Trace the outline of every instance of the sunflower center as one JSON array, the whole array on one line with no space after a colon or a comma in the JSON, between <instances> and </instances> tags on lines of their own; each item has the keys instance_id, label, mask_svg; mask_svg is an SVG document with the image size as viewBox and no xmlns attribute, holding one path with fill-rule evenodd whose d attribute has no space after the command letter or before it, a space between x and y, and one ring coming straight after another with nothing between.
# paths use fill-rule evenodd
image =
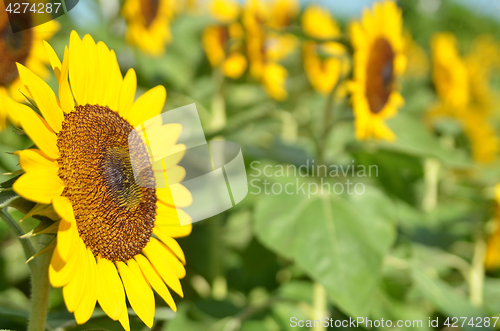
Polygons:
<instances>
[{"instance_id":1,"label":"sunflower center","mask_svg":"<svg viewBox=\"0 0 500 331\"><path fill-rule=\"evenodd\" d=\"M59 176L66 186L62 195L71 200L79 234L86 246L90 248L95 256L100 256L111 261L126 261L139 254L150 240L156 214L156 190L143 186L154 187L153 173L145 145L129 123L107 107L88 105L77 106L75 110L65 116L62 129L57 135L57 145L61 156L59 160ZM139 185L135 182L130 153L134 153L133 161L141 163L140 169L144 169L141 174L141 180L152 181L151 185ZM131 138L131 148L129 152L129 134Z\"/></svg>"},{"instance_id":2,"label":"sunflower center","mask_svg":"<svg viewBox=\"0 0 500 331\"><path fill-rule=\"evenodd\" d=\"M33 34L31 29L32 25L32 18L30 14L10 14L10 22L6 13L0 13L0 86L7 86L18 77L16 62L25 64L30 52L32 44ZM13 33L13 28L21 32Z\"/></svg>"},{"instance_id":3,"label":"sunflower center","mask_svg":"<svg viewBox=\"0 0 500 331\"><path fill-rule=\"evenodd\" d=\"M389 42L383 38L378 38L374 43L370 51L367 65L366 88L366 95L371 112L375 114L380 112L386 104L393 89L394 77L394 62L395 54Z\"/></svg>"},{"instance_id":4,"label":"sunflower center","mask_svg":"<svg viewBox=\"0 0 500 331\"><path fill-rule=\"evenodd\" d=\"M156 17L159 9L160 1L161 0L140 0L141 9L143 16L145 19L146 27L149 27L152 23Z\"/></svg>"}]
</instances>

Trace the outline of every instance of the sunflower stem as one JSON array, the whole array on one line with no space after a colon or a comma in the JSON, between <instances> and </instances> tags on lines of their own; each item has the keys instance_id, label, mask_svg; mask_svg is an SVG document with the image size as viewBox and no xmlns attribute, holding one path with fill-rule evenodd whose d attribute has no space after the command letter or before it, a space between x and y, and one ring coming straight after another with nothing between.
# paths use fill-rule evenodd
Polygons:
<instances>
[{"instance_id":1,"label":"sunflower stem","mask_svg":"<svg viewBox=\"0 0 500 331\"><path fill-rule=\"evenodd\" d=\"M19 225L10 215L7 211L7 208L3 208L0 213L0 216L5 222L18 239L23 249L25 256L26 260L33 256L36 252L31 242L28 238L21 238L21 236L26 235ZM29 267L32 273L33 271L33 264L28 264Z\"/></svg>"},{"instance_id":2,"label":"sunflower stem","mask_svg":"<svg viewBox=\"0 0 500 331\"><path fill-rule=\"evenodd\" d=\"M28 331L44 331L46 328L46 322L48 309L50 284L49 285L48 270L52 254L41 254L28 264L33 264L31 277L32 291L30 316L28 328ZM39 249L41 250L49 245L53 236L51 235L41 235L39 245Z\"/></svg>"},{"instance_id":3,"label":"sunflower stem","mask_svg":"<svg viewBox=\"0 0 500 331\"><path fill-rule=\"evenodd\" d=\"M224 86L224 77L223 73L219 70L214 70L214 83L216 87L216 92L213 96L211 106L212 116L210 126L211 130L218 130L222 129L226 126L227 120L225 105L224 92L223 94Z\"/></svg>"}]
</instances>

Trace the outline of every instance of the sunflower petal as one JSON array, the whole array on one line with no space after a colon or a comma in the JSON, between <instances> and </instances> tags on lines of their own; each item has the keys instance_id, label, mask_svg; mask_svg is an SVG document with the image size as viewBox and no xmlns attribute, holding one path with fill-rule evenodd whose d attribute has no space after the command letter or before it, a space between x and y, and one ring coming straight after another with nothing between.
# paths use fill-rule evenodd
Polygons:
<instances>
[{"instance_id":1,"label":"sunflower petal","mask_svg":"<svg viewBox=\"0 0 500 331\"><path fill-rule=\"evenodd\" d=\"M185 269L183 265L177 258L173 252L162 243L155 238L150 238L150 244L154 249L157 254L165 261L167 261L170 266L174 272L177 278L181 279L185 277L186 273Z\"/></svg>"},{"instance_id":2,"label":"sunflower petal","mask_svg":"<svg viewBox=\"0 0 500 331\"><path fill-rule=\"evenodd\" d=\"M130 325L129 321L128 310L126 309L124 309L119 319L118 319L120 323L125 330L126 331L130 331Z\"/></svg>"},{"instance_id":3,"label":"sunflower petal","mask_svg":"<svg viewBox=\"0 0 500 331\"><path fill-rule=\"evenodd\" d=\"M118 320L122 315L123 311L127 310L125 302L125 294L122 281L118 275L117 269L114 264L105 258L97 257L97 271L98 287L97 298L100 305L103 310L108 316L114 320Z\"/></svg>"},{"instance_id":4,"label":"sunflower petal","mask_svg":"<svg viewBox=\"0 0 500 331\"><path fill-rule=\"evenodd\" d=\"M28 88L43 116L53 130L57 133L62 129L62 123L64 119L63 113L58 103L57 97L47 83L46 83L31 71L21 64L17 63L17 65L20 77L24 85Z\"/></svg>"},{"instance_id":5,"label":"sunflower petal","mask_svg":"<svg viewBox=\"0 0 500 331\"><path fill-rule=\"evenodd\" d=\"M148 91L136 100L132 106L130 110L129 117L129 121L134 128L139 125L145 121L151 118L160 114L163 108L166 98L166 89L162 86L156 86Z\"/></svg>"},{"instance_id":6,"label":"sunflower petal","mask_svg":"<svg viewBox=\"0 0 500 331\"><path fill-rule=\"evenodd\" d=\"M58 81L60 81L61 68L62 68L61 62L58 57L51 45L44 40L43 42L51 65L55 75Z\"/></svg>"},{"instance_id":7,"label":"sunflower petal","mask_svg":"<svg viewBox=\"0 0 500 331\"><path fill-rule=\"evenodd\" d=\"M181 284L179 280L176 276L174 271L170 265L163 260L161 253L157 251L157 248L152 245L150 241L143 249L143 251L146 255L156 271L158 272L165 283L175 292L183 298L183 292Z\"/></svg>"},{"instance_id":8,"label":"sunflower petal","mask_svg":"<svg viewBox=\"0 0 500 331\"><path fill-rule=\"evenodd\" d=\"M74 97L71 90L68 79L69 73L69 50L67 46L65 48L61 74L61 79L59 85L59 97L62 109L65 113L69 113L74 109L75 105L74 101Z\"/></svg>"},{"instance_id":9,"label":"sunflower petal","mask_svg":"<svg viewBox=\"0 0 500 331\"><path fill-rule=\"evenodd\" d=\"M61 195L64 189L64 185L61 179L57 175L57 173L51 170L41 169L43 170L34 171L24 174L13 184L13 188L16 193L25 199L39 203L46 204L50 204L53 198L55 198Z\"/></svg>"},{"instance_id":10,"label":"sunflower petal","mask_svg":"<svg viewBox=\"0 0 500 331\"><path fill-rule=\"evenodd\" d=\"M175 302L172 297L167 287L157 272L153 268L151 264L145 256L141 255L137 255L134 257L148 282L150 283L153 288L164 300L172 309L173 311L177 311L177 308Z\"/></svg>"},{"instance_id":11,"label":"sunflower petal","mask_svg":"<svg viewBox=\"0 0 500 331\"><path fill-rule=\"evenodd\" d=\"M71 223L76 225L76 222L72 205L69 199L65 197L61 196L54 198L52 202L54 207L54 208L61 218Z\"/></svg>"},{"instance_id":12,"label":"sunflower petal","mask_svg":"<svg viewBox=\"0 0 500 331\"><path fill-rule=\"evenodd\" d=\"M85 294L80 304L76 309L74 313L76 322L79 324L83 324L87 322L90 318L95 307L97 299L96 274L96 263L95 258L92 252L89 248L86 248L85 255L87 259L88 265L87 273L86 282L83 286L86 290Z\"/></svg>"},{"instance_id":13,"label":"sunflower petal","mask_svg":"<svg viewBox=\"0 0 500 331\"><path fill-rule=\"evenodd\" d=\"M172 206L179 208L180 207L186 207L192 205L192 197L191 193L187 188L180 184L171 185L169 190L165 188L161 188L156 190L158 199L163 203Z\"/></svg>"},{"instance_id":14,"label":"sunflower petal","mask_svg":"<svg viewBox=\"0 0 500 331\"><path fill-rule=\"evenodd\" d=\"M129 115L129 111L133 104L135 98L137 83L137 78L134 69L129 69L125 77L120 91L118 109L119 115L123 118L127 120Z\"/></svg>"},{"instance_id":15,"label":"sunflower petal","mask_svg":"<svg viewBox=\"0 0 500 331\"><path fill-rule=\"evenodd\" d=\"M153 228L153 232L165 245L169 246L168 247L181 261L184 265L186 263L185 258L185 256L182 249L175 239L174 239L170 236L169 236L167 232L156 226Z\"/></svg>"},{"instance_id":16,"label":"sunflower petal","mask_svg":"<svg viewBox=\"0 0 500 331\"><path fill-rule=\"evenodd\" d=\"M16 108L16 113L15 115L20 122L21 126L29 137L49 158L56 159L59 157L59 152L57 148L57 137L44 119L27 106L25 106Z\"/></svg>"},{"instance_id":17,"label":"sunflower petal","mask_svg":"<svg viewBox=\"0 0 500 331\"><path fill-rule=\"evenodd\" d=\"M72 280L75 275L75 269L80 257L78 250L75 250L67 262L62 259L58 245L57 246L53 253L49 267L49 278L50 282L53 287L61 287L66 285Z\"/></svg>"},{"instance_id":18,"label":"sunflower petal","mask_svg":"<svg viewBox=\"0 0 500 331\"><path fill-rule=\"evenodd\" d=\"M88 265L86 255L86 249L85 244L81 241L77 241L78 248L79 252L78 271L68 284L63 287L63 295L67 308L69 312L74 312L81 303L87 289L85 285L88 272Z\"/></svg>"},{"instance_id":19,"label":"sunflower petal","mask_svg":"<svg viewBox=\"0 0 500 331\"><path fill-rule=\"evenodd\" d=\"M83 52L83 45L81 40L77 32L73 30L70 35L69 56L69 78L71 85L72 91L78 104L83 105L87 104L86 83L86 76L87 78L86 67L85 55Z\"/></svg>"},{"instance_id":20,"label":"sunflower petal","mask_svg":"<svg viewBox=\"0 0 500 331\"><path fill-rule=\"evenodd\" d=\"M117 267L124 285L128 300L131 306L143 322L150 328L152 328L154 318L155 308L154 295L149 285L146 281L135 260L132 259L127 262L128 265L122 262L117 262Z\"/></svg>"},{"instance_id":21,"label":"sunflower petal","mask_svg":"<svg viewBox=\"0 0 500 331\"><path fill-rule=\"evenodd\" d=\"M22 169L26 172L36 171L42 169L53 170L51 171L58 172L58 163L49 159L41 150L35 149L28 149L26 150L18 151L13 154L19 155L19 162Z\"/></svg>"}]
</instances>

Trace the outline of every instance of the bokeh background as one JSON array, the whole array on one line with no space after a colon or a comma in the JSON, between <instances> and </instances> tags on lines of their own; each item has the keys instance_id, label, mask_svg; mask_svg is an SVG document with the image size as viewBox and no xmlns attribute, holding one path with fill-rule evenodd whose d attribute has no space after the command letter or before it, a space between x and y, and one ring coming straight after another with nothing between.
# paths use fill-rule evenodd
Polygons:
<instances>
[{"instance_id":1,"label":"bokeh background","mask_svg":"<svg viewBox=\"0 0 500 331\"><path fill-rule=\"evenodd\" d=\"M500 317L500 212L496 187L500 180L500 96L500 0L403 0L396 2L402 8L407 69L398 82L406 103L387 123L396 136L396 141L356 140L352 107L346 86L340 83L338 93L331 97L319 90L316 77L308 72L303 45L309 40L301 26L303 11L314 4L322 6L340 26L339 42L352 52L348 27L373 1L281 1L283 8L267 9L270 16L291 12L284 25L266 25L266 33L287 38L276 50L276 61L286 72L271 73L266 79L256 79L245 64L251 60L246 48L253 38L247 31L235 30L222 38L226 43L222 48L242 50L228 71L216 59L219 39L208 38L207 27L228 27L224 5L219 9L224 15L215 15L208 1L173 1L168 23L172 36L166 45L141 46L126 36L132 20L124 18L124 1L81 0L75 10L57 19L62 26L50 42L61 57L73 28L82 36L87 33L116 51L123 74L129 68L136 69L140 93L161 83L167 90L167 110L195 102L208 139L236 141L242 148L249 180L258 179L243 202L228 211L195 224L191 236L179 240L187 258L187 276L182 281L185 298L175 298L179 308L175 315L158 296L154 330L241 330L248 331L309 329L290 326L290 317L304 320L330 317L337 321L354 317L391 320L423 320L421 330L430 329L427 320L438 318L441 330L447 317ZM26 329L30 292L29 273L20 243L0 221L0 329ZM311 166L312 162L341 166L377 166L379 176L361 177L348 173L323 179L331 184L351 182L364 184L364 194L317 194L310 197L299 194L265 194L264 183L317 183L319 177L283 176L275 174L278 165ZM445 108L438 87L452 84L434 74L440 57L448 60L448 73L464 70L470 95L467 113L457 113ZM60 289L51 290L48 330L122 329L97 308L89 323L79 327L66 310ZM30 141L10 125L0 133L0 172L9 173L20 169L14 151L31 146ZM432 41L441 32L456 40L455 49L434 47ZM147 330L138 317L131 314L131 330ZM19 224L27 232L38 224L37 219L27 218ZM324 109L332 110L333 125L324 129ZM246 3L237 3L236 22L241 21ZM345 78L351 79L352 61L348 61ZM258 171L269 165L270 178ZM12 209L11 214L18 220L24 215ZM56 77L48 76L49 84L56 86ZM270 37L268 48L276 46ZM1 182L13 176L6 174Z\"/></svg>"}]
</instances>

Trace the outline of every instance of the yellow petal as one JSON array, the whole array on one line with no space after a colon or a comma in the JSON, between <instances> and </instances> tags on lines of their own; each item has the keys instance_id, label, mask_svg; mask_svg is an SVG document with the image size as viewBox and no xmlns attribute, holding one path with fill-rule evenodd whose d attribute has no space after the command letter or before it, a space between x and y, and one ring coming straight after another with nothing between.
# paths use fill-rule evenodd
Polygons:
<instances>
[{"instance_id":1,"label":"yellow petal","mask_svg":"<svg viewBox=\"0 0 500 331\"><path fill-rule=\"evenodd\" d=\"M95 258L92 252L89 248L86 248L85 253L86 258L88 265L87 273L86 282L83 287L84 287L86 291L84 296L81 302L76 309L74 313L76 322L79 324L83 324L87 322L90 318L95 307L97 299L96 272L96 263Z\"/></svg>"},{"instance_id":2,"label":"yellow petal","mask_svg":"<svg viewBox=\"0 0 500 331\"><path fill-rule=\"evenodd\" d=\"M76 267L80 257L79 250L75 250L67 262L63 260L61 256L59 247L57 245L55 250L54 250L49 268L49 278L50 282L53 287L59 287L67 285L73 278L76 274Z\"/></svg>"},{"instance_id":3,"label":"yellow petal","mask_svg":"<svg viewBox=\"0 0 500 331\"><path fill-rule=\"evenodd\" d=\"M177 165L167 170L166 173L169 185L171 185L179 183L185 178L186 172L186 170L182 167Z\"/></svg>"},{"instance_id":4,"label":"yellow petal","mask_svg":"<svg viewBox=\"0 0 500 331\"><path fill-rule=\"evenodd\" d=\"M155 222L155 226L157 226L167 233L167 234L173 238L185 237L191 233L192 227L192 219L186 212L181 209L176 209L172 207L159 202L157 205L157 214ZM185 224L187 225L180 225Z\"/></svg>"},{"instance_id":5,"label":"yellow petal","mask_svg":"<svg viewBox=\"0 0 500 331\"><path fill-rule=\"evenodd\" d=\"M156 225L153 229L153 233L166 245L167 245L170 250L180 259L183 264L185 264L185 256L182 249L175 239L168 235L168 233L157 226Z\"/></svg>"},{"instance_id":6,"label":"yellow petal","mask_svg":"<svg viewBox=\"0 0 500 331\"><path fill-rule=\"evenodd\" d=\"M97 51L95 42L92 37L87 33L83 38L82 43L83 51L85 55L86 67L85 65L86 73L86 77L85 88L87 97L86 102L90 104L97 104L99 100L96 100L96 90L101 90L95 86L101 82L97 82L98 68Z\"/></svg>"},{"instance_id":7,"label":"yellow petal","mask_svg":"<svg viewBox=\"0 0 500 331\"><path fill-rule=\"evenodd\" d=\"M51 65L55 75L58 81L60 81L60 76L62 67L61 62L58 57L51 45L49 44L44 40L43 42Z\"/></svg>"},{"instance_id":8,"label":"yellow petal","mask_svg":"<svg viewBox=\"0 0 500 331\"><path fill-rule=\"evenodd\" d=\"M49 159L41 150L35 149L29 149L15 152L15 154L19 156L19 162L22 169L26 172L35 171L43 169L51 170L57 172L59 167L57 162Z\"/></svg>"},{"instance_id":9,"label":"yellow petal","mask_svg":"<svg viewBox=\"0 0 500 331\"><path fill-rule=\"evenodd\" d=\"M78 306L81 302L85 294L88 289L83 285L85 285L88 272L88 262L86 256L86 249L84 244L82 241L78 241L79 258L77 271L74 276L68 284L63 287L63 295L67 308L69 312L74 312Z\"/></svg>"},{"instance_id":10,"label":"yellow petal","mask_svg":"<svg viewBox=\"0 0 500 331\"><path fill-rule=\"evenodd\" d=\"M177 144L172 147L169 151L169 155L163 159L164 164L167 171L178 164L181 161L185 154L186 148L184 144Z\"/></svg>"},{"instance_id":11,"label":"yellow petal","mask_svg":"<svg viewBox=\"0 0 500 331\"><path fill-rule=\"evenodd\" d=\"M119 98L118 112L121 117L127 120L129 115L129 111L133 104L135 97L136 90L137 84L137 78L134 69L129 69L124 79L123 83L121 87Z\"/></svg>"},{"instance_id":12,"label":"yellow petal","mask_svg":"<svg viewBox=\"0 0 500 331\"><path fill-rule=\"evenodd\" d=\"M23 175L14 183L13 188L16 193L25 199L39 203L46 204L50 204L53 198L55 198L61 195L64 188L64 184L54 171L44 169L42 170L34 171L26 173Z\"/></svg>"},{"instance_id":13,"label":"yellow petal","mask_svg":"<svg viewBox=\"0 0 500 331\"><path fill-rule=\"evenodd\" d=\"M86 79L87 75L86 70L87 70L86 66L85 55L83 52L83 47L82 42L78 34L73 30L70 35L69 58L69 78L73 94L78 104L83 105L87 104L86 85Z\"/></svg>"},{"instance_id":14,"label":"yellow petal","mask_svg":"<svg viewBox=\"0 0 500 331\"><path fill-rule=\"evenodd\" d=\"M136 100L132 106L130 110L129 117L129 121L134 128L139 125L145 121L155 116L160 114L163 108L165 102L166 96L166 89L162 86L156 86L148 91Z\"/></svg>"},{"instance_id":15,"label":"yellow petal","mask_svg":"<svg viewBox=\"0 0 500 331\"><path fill-rule=\"evenodd\" d=\"M114 320L118 320L122 315L123 311L127 309L125 302L125 294L122 282L118 275L118 273L114 264L108 260L97 256L97 273L98 287L97 298L100 305L103 310L108 316Z\"/></svg>"},{"instance_id":16,"label":"yellow petal","mask_svg":"<svg viewBox=\"0 0 500 331\"><path fill-rule=\"evenodd\" d=\"M164 300L172 309L172 310L176 311L177 309L176 305L168 289L156 270L154 270L151 264L147 259L147 258L142 255L137 255L134 257L148 282L150 283L153 288Z\"/></svg>"},{"instance_id":17,"label":"yellow petal","mask_svg":"<svg viewBox=\"0 0 500 331\"><path fill-rule=\"evenodd\" d=\"M23 83L28 89L30 93L33 97L38 107L44 118L56 134L62 129L62 123L64 119L63 113L58 103L57 97L48 84L43 81L43 80L21 64L17 63L17 65L20 77Z\"/></svg>"},{"instance_id":18,"label":"yellow petal","mask_svg":"<svg viewBox=\"0 0 500 331\"><path fill-rule=\"evenodd\" d=\"M16 115L23 129L32 141L51 159L57 159L59 156L59 152L57 148L57 137L44 119L27 106L17 109Z\"/></svg>"},{"instance_id":19,"label":"yellow petal","mask_svg":"<svg viewBox=\"0 0 500 331\"><path fill-rule=\"evenodd\" d=\"M137 314L140 319L150 328L153 326L155 308L154 295L149 285L146 281L134 259L127 261L128 265L122 262L117 262L117 267L124 285L128 300L131 306Z\"/></svg>"},{"instance_id":20,"label":"yellow petal","mask_svg":"<svg viewBox=\"0 0 500 331\"><path fill-rule=\"evenodd\" d=\"M165 283L175 292L183 298L183 293L181 284L179 280L171 266L163 259L161 254L157 250L151 243L151 240L143 249L143 251L146 255L156 271L158 272Z\"/></svg>"},{"instance_id":21,"label":"yellow petal","mask_svg":"<svg viewBox=\"0 0 500 331\"><path fill-rule=\"evenodd\" d=\"M77 248L77 243L79 242L79 238L77 232L77 226L75 222L71 222L63 219L59 222L58 233L58 251L61 258L65 261L69 261L69 259Z\"/></svg>"},{"instance_id":22,"label":"yellow petal","mask_svg":"<svg viewBox=\"0 0 500 331\"><path fill-rule=\"evenodd\" d=\"M74 97L71 90L68 79L69 77L69 50L67 46L65 48L61 74L61 79L59 85L59 97L62 109L65 113L69 113L73 110L75 106L74 101Z\"/></svg>"},{"instance_id":23,"label":"yellow petal","mask_svg":"<svg viewBox=\"0 0 500 331\"><path fill-rule=\"evenodd\" d=\"M157 189L156 191L158 199L165 204L179 208L180 207L186 207L191 205L192 201L192 196L188 189L183 186L184 185L179 184L175 184L170 186L170 190L171 194L169 194L168 190L164 188Z\"/></svg>"},{"instance_id":24,"label":"yellow petal","mask_svg":"<svg viewBox=\"0 0 500 331\"><path fill-rule=\"evenodd\" d=\"M72 205L69 199L65 197L61 196L54 198L52 202L54 207L54 208L61 218L76 225L76 222Z\"/></svg>"},{"instance_id":25,"label":"yellow petal","mask_svg":"<svg viewBox=\"0 0 500 331\"><path fill-rule=\"evenodd\" d=\"M119 319L118 319L123 328L127 331L130 331L130 325L129 321L128 310L126 309L124 309Z\"/></svg>"},{"instance_id":26,"label":"yellow petal","mask_svg":"<svg viewBox=\"0 0 500 331\"><path fill-rule=\"evenodd\" d=\"M177 278L181 279L185 277L186 273L185 269L182 263L180 262L172 251L162 243L155 238L150 238L150 244L154 249L159 256L170 265L175 274Z\"/></svg>"}]
</instances>

